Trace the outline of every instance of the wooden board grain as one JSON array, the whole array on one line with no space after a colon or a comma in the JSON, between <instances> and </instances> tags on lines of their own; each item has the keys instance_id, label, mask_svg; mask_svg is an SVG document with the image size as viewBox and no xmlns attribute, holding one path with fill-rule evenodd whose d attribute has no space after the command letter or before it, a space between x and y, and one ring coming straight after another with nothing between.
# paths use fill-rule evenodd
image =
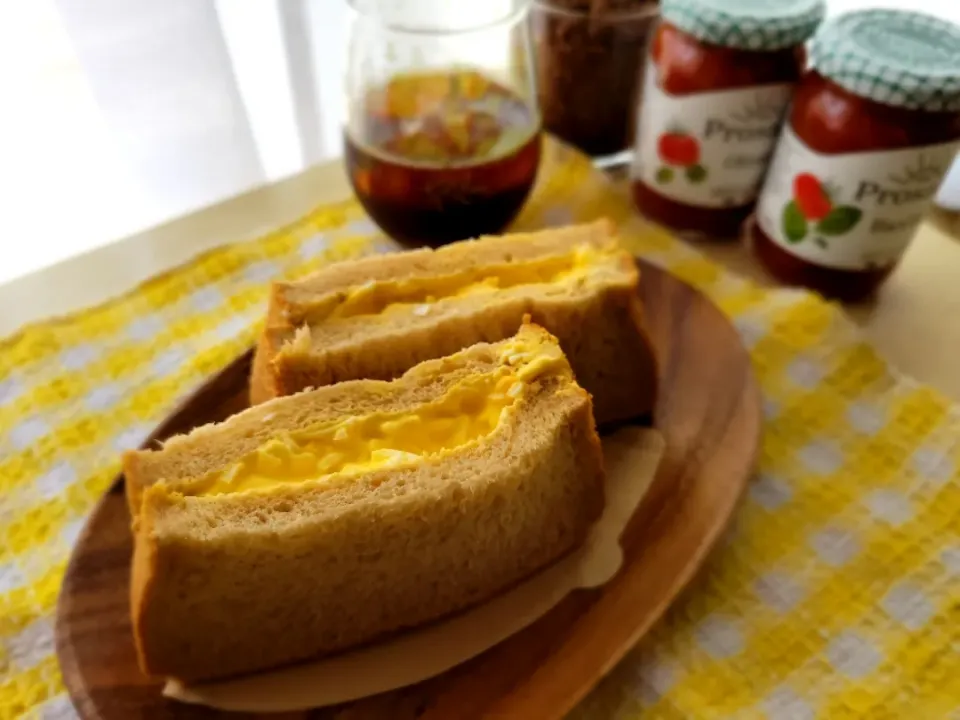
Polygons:
<instances>
[{"instance_id":1,"label":"wooden board grain","mask_svg":"<svg viewBox=\"0 0 960 720\"><path fill-rule=\"evenodd\" d=\"M563 717L651 627L697 570L728 521L752 471L759 444L761 424L760 398L748 355L728 320L698 292L657 268L641 262L641 293L661 372L655 423L667 440L666 454L651 490L622 537L626 563L618 575L601 589L576 591L538 622L468 663L418 685L340 706L281 716L287 718L354 720L382 718L430 720L489 717L526 719ZM58 606L56 641L65 683L82 717L92 720L173 719L244 717L176 703L160 696L160 684L141 675L135 660L128 614L129 563L132 547L121 477L99 503L79 539L67 571ZM206 384L153 433L149 442L226 416L244 406L250 357L247 353Z\"/></svg>"}]
</instances>

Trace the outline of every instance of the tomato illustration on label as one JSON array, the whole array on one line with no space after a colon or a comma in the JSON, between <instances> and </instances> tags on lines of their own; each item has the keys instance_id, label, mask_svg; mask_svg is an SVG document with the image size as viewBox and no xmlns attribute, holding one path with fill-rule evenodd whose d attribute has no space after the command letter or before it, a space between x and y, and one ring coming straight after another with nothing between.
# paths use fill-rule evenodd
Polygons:
<instances>
[{"instance_id":1,"label":"tomato illustration on label","mask_svg":"<svg viewBox=\"0 0 960 720\"><path fill-rule=\"evenodd\" d=\"M659 167L655 175L657 182L663 184L671 182L675 176L674 167L682 169L687 179L692 183L701 183L707 178L707 170L699 164L701 152L700 144L697 139L682 129L673 128L660 135L657 139L657 153L663 165Z\"/></svg>"},{"instance_id":2,"label":"tomato illustration on label","mask_svg":"<svg viewBox=\"0 0 960 720\"><path fill-rule=\"evenodd\" d=\"M696 164L699 160L700 150L697 140L681 131L663 133L658 139L658 153L662 161L668 164L686 167Z\"/></svg>"},{"instance_id":3,"label":"tomato illustration on label","mask_svg":"<svg viewBox=\"0 0 960 720\"><path fill-rule=\"evenodd\" d=\"M798 243L805 239L812 227L814 234L813 240L819 247L827 248L826 237L834 237L843 235L851 231L861 219L863 211L852 205L835 205L832 197L835 193L828 185L811 173L798 173L793 180L793 198L785 205L782 216L782 228L786 240L791 243Z\"/></svg>"},{"instance_id":4,"label":"tomato illustration on label","mask_svg":"<svg viewBox=\"0 0 960 720\"><path fill-rule=\"evenodd\" d=\"M827 216L832 208L832 202L818 179L812 173L801 173L794 178L793 187L793 198L804 217L808 220L818 221Z\"/></svg>"}]
</instances>

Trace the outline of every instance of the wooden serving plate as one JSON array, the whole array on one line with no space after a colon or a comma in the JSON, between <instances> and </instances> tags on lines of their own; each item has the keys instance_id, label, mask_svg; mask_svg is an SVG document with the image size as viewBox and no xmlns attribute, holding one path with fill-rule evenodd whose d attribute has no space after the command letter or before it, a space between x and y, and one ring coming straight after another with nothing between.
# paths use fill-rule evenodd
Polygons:
<instances>
[{"instance_id":1,"label":"wooden serving plate","mask_svg":"<svg viewBox=\"0 0 960 720\"><path fill-rule=\"evenodd\" d=\"M653 485L622 538L626 561L616 577L600 589L575 591L539 621L475 659L423 683L340 706L281 715L285 718L392 718L448 719L492 716L523 719L560 717L573 708L646 632L695 573L727 523L754 467L761 430L759 393L748 355L731 324L704 296L662 270L641 261L641 294L661 370L655 425L666 437L666 453ZM229 714L163 699L159 683L143 677L136 664L129 620L128 583L132 543L121 475L94 510L74 549L59 599L56 635L57 649L66 686L82 717L101 720L211 718ZM245 406L250 357L248 352L211 379L155 430L147 443L225 417Z\"/></svg>"}]
</instances>

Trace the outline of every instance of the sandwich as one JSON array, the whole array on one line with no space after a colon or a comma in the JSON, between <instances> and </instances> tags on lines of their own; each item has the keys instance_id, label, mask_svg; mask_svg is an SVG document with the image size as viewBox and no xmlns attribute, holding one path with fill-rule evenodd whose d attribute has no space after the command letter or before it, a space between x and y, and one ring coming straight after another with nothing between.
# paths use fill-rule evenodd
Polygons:
<instances>
[{"instance_id":1,"label":"sandwich","mask_svg":"<svg viewBox=\"0 0 960 720\"><path fill-rule=\"evenodd\" d=\"M514 337L494 344L480 343L450 356L417 365L397 379L349 381L271 400L217 423L168 440L160 449L127 452L123 459L134 537L131 594L132 627L140 665L147 674L195 682L244 674L344 650L462 610L486 600L551 564L581 544L603 508L603 459L588 394L578 384L555 338L539 327L525 324Z\"/></svg>"},{"instance_id":2,"label":"sandwich","mask_svg":"<svg viewBox=\"0 0 960 720\"><path fill-rule=\"evenodd\" d=\"M497 342L515 333L525 315L558 337L579 382L593 397L596 420L603 423L646 415L652 411L656 380L653 354L643 330L642 311L637 293L638 270L631 256L620 247L611 222L603 221L525 234L511 234L454 243L437 250L425 249L336 263L300 281L272 284L266 324L257 346L251 380L251 404L303 390L353 379L394 379L419 362L447 355L479 342Z\"/></svg>"}]
</instances>

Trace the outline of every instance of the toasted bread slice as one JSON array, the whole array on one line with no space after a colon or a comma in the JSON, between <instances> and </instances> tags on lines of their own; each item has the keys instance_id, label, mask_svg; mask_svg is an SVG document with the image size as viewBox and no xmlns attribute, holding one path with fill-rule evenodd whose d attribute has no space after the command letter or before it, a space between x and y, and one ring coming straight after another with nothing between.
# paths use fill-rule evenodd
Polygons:
<instances>
[{"instance_id":1,"label":"toasted bread slice","mask_svg":"<svg viewBox=\"0 0 960 720\"><path fill-rule=\"evenodd\" d=\"M251 403L316 387L359 378L392 379L423 360L444 356L479 342L494 342L515 334L525 314L558 337L580 384L592 394L597 421L602 423L648 414L653 408L657 374L652 350L642 328L642 311L637 294L638 272L632 257L620 247L610 222L603 220L591 224L454 243L438 250L427 249L336 263L301 281L272 285L266 326L258 342L251 379Z\"/></svg>"},{"instance_id":2,"label":"toasted bread slice","mask_svg":"<svg viewBox=\"0 0 960 720\"><path fill-rule=\"evenodd\" d=\"M496 344L479 344L449 357L420 364L395 381L353 381L277 399L167 442L161 450L128 452L123 459L134 520L135 547L131 586L132 625L141 667L149 674L197 681L248 673L348 648L461 610L492 597L564 555L580 544L604 505L602 457L588 394L578 386L555 339L540 328L525 325L515 337Z\"/></svg>"}]
</instances>

